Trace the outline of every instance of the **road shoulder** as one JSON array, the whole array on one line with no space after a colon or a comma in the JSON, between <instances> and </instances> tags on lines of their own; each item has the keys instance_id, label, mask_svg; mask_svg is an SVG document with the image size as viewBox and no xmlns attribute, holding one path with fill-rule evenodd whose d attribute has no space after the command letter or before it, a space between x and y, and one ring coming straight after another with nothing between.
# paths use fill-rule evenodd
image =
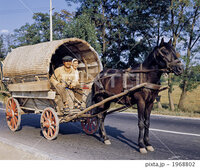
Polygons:
<instances>
[{"instance_id":1,"label":"road shoulder","mask_svg":"<svg viewBox=\"0 0 200 168\"><path fill-rule=\"evenodd\" d=\"M26 146L18 144L10 144L9 140L3 139L5 138L0 138L0 160L48 160L49 158L47 156L43 155L41 155L37 152L33 150L27 148Z\"/></svg>"}]
</instances>

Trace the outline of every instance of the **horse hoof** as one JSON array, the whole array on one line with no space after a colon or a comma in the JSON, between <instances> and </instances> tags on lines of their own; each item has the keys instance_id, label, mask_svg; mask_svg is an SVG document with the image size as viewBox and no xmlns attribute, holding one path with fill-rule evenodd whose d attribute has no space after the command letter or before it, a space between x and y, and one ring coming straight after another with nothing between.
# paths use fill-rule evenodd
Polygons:
<instances>
[{"instance_id":1,"label":"horse hoof","mask_svg":"<svg viewBox=\"0 0 200 168\"><path fill-rule=\"evenodd\" d=\"M147 153L147 150L145 148L141 148L139 149L140 153L145 154Z\"/></svg>"},{"instance_id":2,"label":"horse hoof","mask_svg":"<svg viewBox=\"0 0 200 168\"><path fill-rule=\"evenodd\" d=\"M103 142L107 145L111 145L111 144L110 140L106 140Z\"/></svg>"},{"instance_id":3,"label":"horse hoof","mask_svg":"<svg viewBox=\"0 0 200 168\"><path fill-rule=\"evenodd\" d=\"M146 147L148 151L153 152L154 150L155 149L151 146L148 146Z\"/></svg>"}]
</instances>

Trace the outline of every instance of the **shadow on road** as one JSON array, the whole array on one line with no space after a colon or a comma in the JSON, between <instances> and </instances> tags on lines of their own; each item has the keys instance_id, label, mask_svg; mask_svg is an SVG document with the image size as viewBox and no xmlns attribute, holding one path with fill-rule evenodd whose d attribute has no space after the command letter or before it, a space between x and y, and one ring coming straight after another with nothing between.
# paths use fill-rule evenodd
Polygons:
<instances>
[{"instance_id":1,"label":"shadow on road","mask_svg":"<svg viewBox=\"0 0 200 168\"><path fill-rule=\"evenodd\" d=\"M107 132L108 135L111 136L116 139L129 146L132 148L133 148L138 151L138 147L137 143L129 139L122 134L125 134L125 132L121 130L117 129L119 128L109 126L105 126L105 128Z\"/></svg>"},{"instance_id":2,"label":"shadow on road","mask_svg":"<svg viewBox=\"0 0 200 168\"><path fill-rule=\"evenodd\" d=\"M121 142L136 150L137 151L139 151L137 143L129 139L123 135L125 132L118 129L119 128L109 126L105 126L105 127L108 137L110 137L110 136L116 139L116 140ZM91 135L87 135L90 136L91 136L95 138L99 141L102 141L103 143L102 137L101 139L98 133L95 134ZM111 138L111 142L112 144L112 140Z\"/></svg>"},{"instance_id":3,"label":"shadow on road","mask_svg":"<svg viewBox=\"0 0 200 168\"><path fill-rule=\"evenodd\" d=\"M41 115L39 114L35 115L37 114L25 114L27 115L22 115L21 122L21 127L25 126L29 126L35 128L40 128L38 129L42 128L40 126L40 119ZM74 134L81 133L84 131L82 131L80 126L79 125L81 124L75 123L63 123L59 125L59 134Z\"/></svg>"},{"instance_id":4,"label":"shadow on road","mask_svg":"<svg viewBox=\"0 0 200 168\"><path fill-rule=\"evenodd\" d=\"M22 115L21 120L21 127L26 126L28 126L36 128L40 128L40 116L42 115L37 114L39 115L33 114L24 114L26 115Z\"/></svg>"},{"instance_id":5,"label":"shadow on road","mask_svg":"<svg viewBox=\"0 0 200 168\"><path fill-rule=\"evenodd\" d=\"M135 142L123 135L125 132L115 127L107 126L105 126L107 134L112 137L121 142L129 146L137 151L138 151L138 147L136 142ZM68 134L78 134L83 133L83 131L81 127L80 123L76 122L78 123L64 123L60 124L60 127L59 134L65 135ZM24 125L25 126L29 126L35 128L39 128L40 130L40 116L42 115L31 114L27 114L29 115L22 115L21 126L22 129ZM98 140L101 141L101 140L98 133L91 135L92 136ZM41 135L42 137L42 134ZM112 144L112 141L111 142Z\"/></svg>"},{"instance_id":6,"label":"shadow on road","mask_svg":"<svg viewBox=\"0 0 200 168\"><path fill-rule=\"evenodd\" d=\"M60 124L60 129L59 134L64 134L62 135L69 134L76 134L83 133L82 129L80 125L80 123L76 122L78 123L72 123L68 122L70 123L64 123Z\"/></svg>"}]
</instances>

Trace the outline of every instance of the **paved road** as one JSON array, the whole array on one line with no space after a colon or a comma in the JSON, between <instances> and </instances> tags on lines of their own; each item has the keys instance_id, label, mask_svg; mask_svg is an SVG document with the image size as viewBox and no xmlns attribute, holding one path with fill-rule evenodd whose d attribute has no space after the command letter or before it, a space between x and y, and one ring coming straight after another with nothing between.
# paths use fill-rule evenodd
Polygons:
<instances>
[{"instance_id":1,"label":"paved road","mask_svg":"<svg viewBox=\"0 0 200 168\"><path fill-rule=\"evenodd\" d=\"M22 130L13 133L9 130L6 124L4 111L2 106L0 106L0 141L6 142L24 150L32 151L36 153L39 153L50 159L82 159L80 160L89 159L97 159L102 160L106 159L119 160L132 160L147 159L149 160L154 159L158 160L163 159L200 159L200 119L187 119L152 115L151 120L151 129L150 134L151 142L155 149L155 152L150 152L147 154L143 155L138 152L137 145L138 130L137 125L137 115L128 113L118 113L107 116L105 123L107 132L112 144L108 146L104 145L99 139L98 135L90 136L84 134L79 123L64 123L60 125L60 130L57 140L49 141L42 137L40 133L40 115L31 114L22 116Z\"/></svg>"}]
</instances>

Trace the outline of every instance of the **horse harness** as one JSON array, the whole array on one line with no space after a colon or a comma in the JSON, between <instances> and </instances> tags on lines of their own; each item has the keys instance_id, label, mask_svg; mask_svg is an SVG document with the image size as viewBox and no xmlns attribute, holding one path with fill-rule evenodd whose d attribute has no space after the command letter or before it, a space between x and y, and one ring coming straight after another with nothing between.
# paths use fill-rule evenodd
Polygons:
<instances>
[{"instance_id":1,"label":"horse harness","mask_svg":"<svg viewBox=\"0 0 200 168\"><path fill-rule=\"evenodd\" d=\"M126 70L122 71L123 85L122 83L123 87L123 91L126 91L130 89L129 87L128 89L128 77L130 80L130 75L134 73L135 74L136 72L136 76L139 76L139 80L136 80L136 85L144 83L142 81L143 76L140 74L145 73L158 71L167 72L167 69L147 70L141 69L139 70L134 70L128 71ZM113 78L115 74L110 74L112 75L105 75L104 77L100 77L100 76L96 79L99 79L95 81L98 86L98 90L95 90L95 94L94 96L98 94L105 94L112 95L114 94L108 91L104 88L104 85L103 85L101 80L106 78L110 78L111 81L112 76ZM167 87L161 89L162 86L157 84L150 83L146 83L148 84L144 86L144 88L154 90L161 91L166 89Z\"/></svg>"},{"instance_id":2,"label":"horse harness","mask_svg":"<svg viewBox=\"0 0 200 168\"><path fill-rule=\"evenodd\" d=\"M165 62L167 67L168 71L172 71L172 68L171 67L175 66L173 65L181 64L179 60L178 59L172 60L172 56L170 61L165 55L164 55L162 51L165 47L160 47L162 48L158 48L157 50L160 55ZM157 56L155 52L154 54L154 58L157 63L160 64L157 60L156 58L158 55ZM176 53L175 53L176 55L178 54Z\"/></svg>"}]
</instances>

